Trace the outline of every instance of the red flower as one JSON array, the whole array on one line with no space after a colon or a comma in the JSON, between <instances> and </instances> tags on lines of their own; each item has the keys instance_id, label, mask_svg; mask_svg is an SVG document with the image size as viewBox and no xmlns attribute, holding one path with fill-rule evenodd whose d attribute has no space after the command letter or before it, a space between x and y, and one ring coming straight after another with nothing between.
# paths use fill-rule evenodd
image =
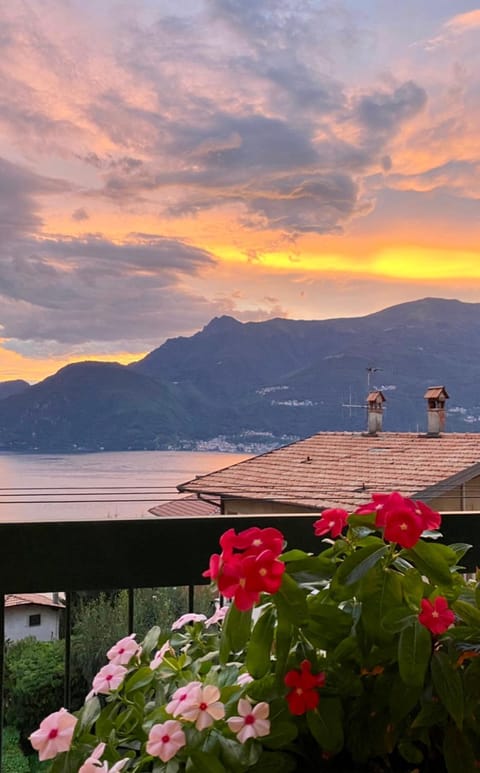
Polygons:
<instances>
[{"instance_id":1,"label":"red flower","mask_svg":"<svg viewBox=\"0 0 480 773\"><path fill-rule=\"evenodd\" d=\"M320 518L313 524L315 532L315 536L322 536L330 532L332 537L335 538L339 536L346 525L348 515L347 511L341 508L331 508L323 511Z\"/></svg>"},{"instance_id":2,"label":"red flower","mask_svg":"<svg viewBox=\"0 0 480 773\"><path fill-rule=\"evenodd\" d=\"M284 536L278 529L271 527L261 529L258 527L251 527L236 534L233 528L225 532L220 539L220 544L225 555L232 554L235 549L244 552L257 554L269 549L277 558L283 550L284 542Z\"/></svg>"},{"instance_id":3,"label":"red flower","mask_svg":"<svg viewBox=\"0 0 480 773\"><path fill-rule=\"evenodd\" d=\"M277 558L283 549L284 538L280 531L271 527L264 529L252 527L237 534L234 529L230 529L223 534L220 540L223 553L211 555L209 569L202 574L216 581L220 592L227 598L233 598L238 609L245 611L251 608L258 600L262 592L275 593L279 590L286 565Z\"/></svg>"},{"instance_id":4,"label":"red flower","mask_svg":"<svg viewBox=\"0 0 480 773\"><path fill-rule=\"evenodd\" d=\"M387 514L384 530L384 537L386 541L398 543L402 548L412 548L419 540L424 529L421 519L417 516L413 510L407 507L400 507Z\"/></svg>"},{"instance_id":5,"label":"red flower","mask_svg":"<svg viewBox=\"0 0 480 773\"><path fill-rule=\"evenodd\" d=\"M431 633L437 635L444 633L454 622L455 618L454 612L448 606L447 598L439 596L434 599L433 603L426 599L421 600L422 611L418 614L418 619L420 623L430 630Z\"/></svg>"},{"instance_id":6,"label":"red flower","mask_svg":"<svg viewBox=\"0 0 480 773\"><path fill-rule=\"evenodd\" d=\"M404 497L397 492L389 494L373 494L372 502L366 504L357 509L356 514L376 513L375 526L384 529L384 536L386 540L397 543L406 548L410 548L414 546L424 530L439 528L441 521L440 514L432 510L422 502L412 500Z\"/></svg>"},{"instance_id":7,"label":"red flower","mask_svg":"<svg viewBox=\"0 0 480 773\"><path fill-rule=\"evenodd\" d=\"M305 659L300 666L300 670L293 669L285 675L284 682L291 690L286 697L290 712L295 715L301 715L314 708L318 705L319 697L318 688L325 684L325 675L323 672L315 675L311 673L311 662Z\"/></svg>"}]
</instances>

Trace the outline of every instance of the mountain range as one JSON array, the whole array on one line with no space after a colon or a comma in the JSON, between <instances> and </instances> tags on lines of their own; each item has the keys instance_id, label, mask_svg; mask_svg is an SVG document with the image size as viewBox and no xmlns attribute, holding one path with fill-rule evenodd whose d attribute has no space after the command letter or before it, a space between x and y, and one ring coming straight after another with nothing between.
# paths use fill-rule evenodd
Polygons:
<instances>
[{"instance_id":1,"label":"mountain range","mask_svg":"<svg viewBox=\"0 0 480 773\"><path fill-rule=\"evenodd\" d=\"M141 449L214 449L258 452L322 430L359 431L366 429L365 400L368 389L381 389L387 399L383 429L391 431L424 431L426 427L425 391L430 385L444 384L449 394L447 428L453 431L480 431L480 304L432 298L397 305L363 317L308 321L281 319L242 323L229 316L215 318L195 335L170 339L141 360L126 366L113 363L87 362L68 365L35 386L19 381L0 383L0 448L4 450L54 452Z\"/></svg>"}]
</instances>

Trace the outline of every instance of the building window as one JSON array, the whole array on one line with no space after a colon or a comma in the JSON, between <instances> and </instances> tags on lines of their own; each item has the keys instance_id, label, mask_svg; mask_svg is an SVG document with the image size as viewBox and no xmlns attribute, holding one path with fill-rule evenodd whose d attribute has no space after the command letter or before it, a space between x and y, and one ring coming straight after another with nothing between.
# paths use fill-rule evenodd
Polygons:
<instances>
[{"instance_id":1,"label":"building window","mask_svg":"<svg viewBox=\"0 0 480 773\"><path fill-rule=\"evenodd\" d=\"M41 615L39 614L34 614L29 616L29 627L33 627L40 626L41 622Z\"/></svg>"}]
</instances>

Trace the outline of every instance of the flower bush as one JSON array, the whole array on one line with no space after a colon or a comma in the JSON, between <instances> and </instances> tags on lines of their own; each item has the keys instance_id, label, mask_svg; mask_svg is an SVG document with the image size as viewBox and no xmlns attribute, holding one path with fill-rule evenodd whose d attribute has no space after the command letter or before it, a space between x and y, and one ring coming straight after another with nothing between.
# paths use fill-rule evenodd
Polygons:
<instances>
[{"instance_id":1,"label":"flower bush","mask_svg":"<svg viewBox=\"0 0 480 773\"><path fill-rule=\"evenodd\" d=\"M127 771L131 773L219 773L313 771L373 771L469 773L480 768L480 618L480 584L465 579L459 565L469 545L438 543L440 516L425 505L394 494L376 496L352 514L338 508L324 511L313 527L320 540L317 556L285 547L283 535L275 528L225 532L220 541L221 552L212 556L206 574L230 603L211 616L184 615L166 635L155 627L139 645L134 635L123 639L108 651L109 662L97 675L83 707L75 716L62 709L46 718L30 738L41 759L52 759L50 773Z\"/></svg>"}]
</instances>

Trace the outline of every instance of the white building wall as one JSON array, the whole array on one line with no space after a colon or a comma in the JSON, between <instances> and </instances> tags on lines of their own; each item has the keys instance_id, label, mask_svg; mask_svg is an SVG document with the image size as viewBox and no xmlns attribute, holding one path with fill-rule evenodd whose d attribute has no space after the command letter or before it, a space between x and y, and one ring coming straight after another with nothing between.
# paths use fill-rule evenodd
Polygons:
<instances>
[{"instance_id":1,"label":"white building wall","mask_svg":"<svg viewBox=\"0 0 480 773\"><path fill-rule=\"evenodd\" d=\"M50 641L59 638L59 627L60 609L46 606L29 604L5 608L5 640L16 641L29 637L33 637L41 641ZM30 625L31 616L40 615L40 625Z\"/></svg>"}]
</instances>

